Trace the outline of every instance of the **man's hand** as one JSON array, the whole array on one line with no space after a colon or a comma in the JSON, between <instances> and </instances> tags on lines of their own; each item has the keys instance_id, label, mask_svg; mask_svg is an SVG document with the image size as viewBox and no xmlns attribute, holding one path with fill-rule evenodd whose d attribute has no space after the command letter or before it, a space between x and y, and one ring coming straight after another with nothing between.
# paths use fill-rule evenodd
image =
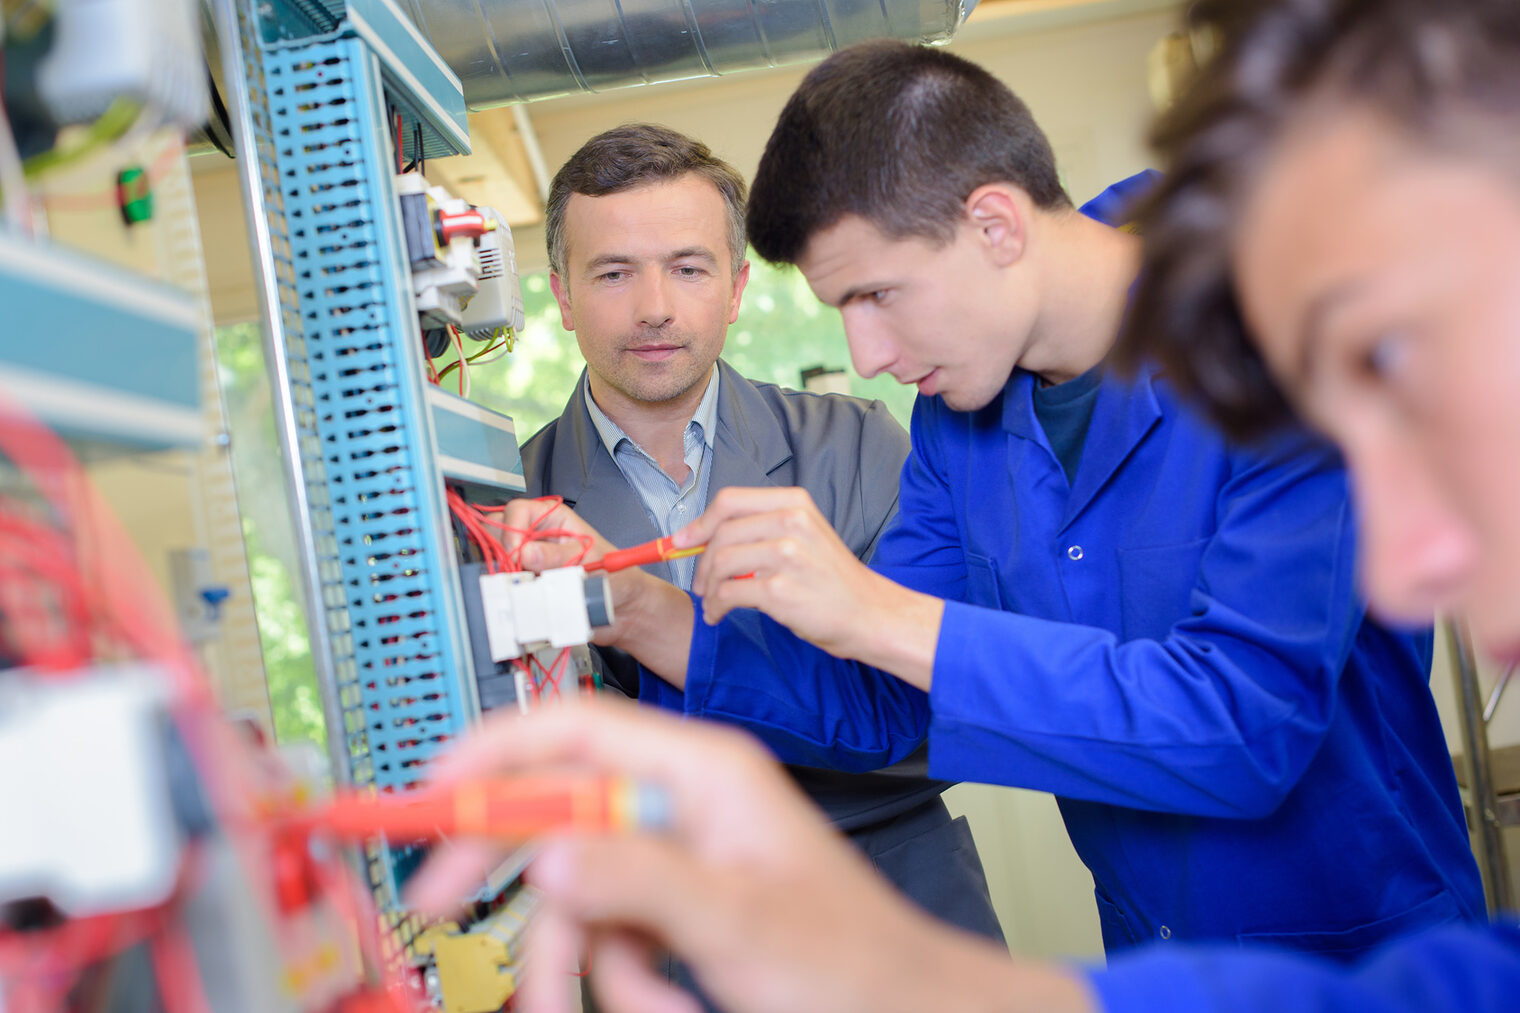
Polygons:
<instances>
[{"instance_id":1,"label":"man's hand","mask_svg":"<svg viewBox=\"0 0 1520 1013\"><path fill-rule=\"evenodd\" d=\"M556 497L518 498L508 501L500 517L505 528L500 531L501 541L510 558L518 560L524 569L536 572L599 559L615 547Z\"/></svg>"},{"instance_id":2,"label":"man's hand","mask_svg":"<svg viewBox=\"0 0 1520 1013\"><path fill-rule=\"evenodd\" d=\"M810 1009L856 1013L924 1010L1083 1010L1089 1005L1085 987L1072 976L1015 965L1001 947L935 922L897 895L833 831L755 742L733 730L681 720L613 701L594 701L494 719L436 766L435 780L449 782L489 774L555 768L625 775L667 790L674 823L664 835L565 835L545 843L528 876L545 894L527 951L527 973L515 1007L529 1013L561 1013L572 1008L575 981L569 973L584 953L599 1005L614 1011L696 1011L696 1004L665 981L649 958L666 948L691 966L698 981L720 1006L735 1013L788 1013ZM428 914L444 913L472 891L499 854L475 841L441 845L410 887L411 901Z\"/></svg>"},{"instance_id":3,"label":"man's hand","mask_svg":"<svg viewBox=\"0 0 1520 1013\"><path fill-rule=\"evenodd\" d=\"M679 688L683 688L694 620L690 599L683 591L640 569L632 568L608 575L613 599L614 625L594 630L594 643L624 649L646 667ZM521 498L509 501L501 515L501 540L509 556L531 572L594 562L616 547L556 498L531 499Z\"/></svg>"},{"instance_id":4,"label":"man's hand","mask_svg":"<svg viewBox=\"0 0 1520 1013\"><path fill-rule=\"evenodd\" d=\"M729 487L717 493L705 513L673 537L677 547L708 546L695 572L693 590L703 598L703 620L713 625L734 608L757 608L835 657L855 659L881 668L924 690L929 690L944 602L903 587L868 569L846 546L803 488L767 489Z\"/></svg>"}]
</instances>

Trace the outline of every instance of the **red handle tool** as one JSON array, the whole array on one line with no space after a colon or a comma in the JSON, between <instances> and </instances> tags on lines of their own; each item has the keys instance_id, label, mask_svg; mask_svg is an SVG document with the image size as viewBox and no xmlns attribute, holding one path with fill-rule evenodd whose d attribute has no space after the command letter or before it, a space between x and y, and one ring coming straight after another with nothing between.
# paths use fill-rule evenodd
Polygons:
<instances>
[{"instance_id":1,"label":"red handle tool","mask_svg":"<svg viewBox=\"0 0 1520 1013\"><path fill-rule=\"evenodd\" d=\"M396 841L422 840L455 835L482 837L503 841L525 841L556 830L623 831L668 825L668 814L664 791L621 777L527 776L465 783L444 788L428 788L401 796L348 793L338 794L312 817L313 826L343 839L361 840L382 834Z\"/></svg>"},{"instance_id":2,"label":"red handle tool","mask_svg":"<svg viewBox=\"0 0 1520 1013\"><path fill-rule=\"evenodd\" d=\"M585 564L584 569L589 572L599 570L611 573L630 567L697 555L705 551L705 544L682 549L674 547L671 536L664 536L634 547L609 552L600 559Z\"/></svg>"}]
</instances>

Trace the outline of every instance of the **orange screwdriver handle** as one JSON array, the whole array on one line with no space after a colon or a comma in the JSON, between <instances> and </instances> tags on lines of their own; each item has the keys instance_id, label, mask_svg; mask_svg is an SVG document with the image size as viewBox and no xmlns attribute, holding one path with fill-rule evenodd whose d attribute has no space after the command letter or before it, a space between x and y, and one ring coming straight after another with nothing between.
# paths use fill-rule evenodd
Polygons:
<instances>
[{"instance_id":1,"label":"orange screwdriver handle","mask_svg":"<svg viewBox=\"0 0 1520 1013\"><path fill-rule=\"evenodd\" d=\"M671 536L664 536L640 545L607 553L599 560L586 564L584 568L588 571L601 570L611 573L633 566L639 566L700 554L706 546L697 546L681 549L674 547Z\"/></svg>"},{"instance_id":2,"label":"orange screwdriver handle","mask_svg":"<svg viewBox=\"0 0 1520 1013\"><path fill-rule=\"evenodd\" d=\"M334 797L314 819L315 826L342 839L360 840L384 834L394 840L422 840L457 834L518 843L557 830L622 831L665 826L667 817L664 792L625 778L544 776L467 782L446 788L433 788L402 796L345 793Z\"/></svg>"}]
</instances>

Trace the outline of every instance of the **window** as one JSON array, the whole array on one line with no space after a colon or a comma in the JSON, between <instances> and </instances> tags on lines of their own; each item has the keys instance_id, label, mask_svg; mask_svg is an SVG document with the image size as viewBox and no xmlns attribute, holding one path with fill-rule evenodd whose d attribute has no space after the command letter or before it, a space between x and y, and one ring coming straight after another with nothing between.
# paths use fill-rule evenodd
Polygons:
<instances>
[{"instance_id":1,"label":"window","mask_svg":"<svg viewBox=\"0 0 1520 1013\"><path fill-rule=\"evenodd\" d=\"M838 311L820 304L795 268L776 268L754 257L738 320L730 328L723 356L741 375L798 389L802 369L817 365L849 369L849 356ZM471 373L471 398L514 418L520 440L525 440L561 413L584 366L572 333L564 332L546 273L522 278L526 325L511 354ZM885 375L866 381L851 373L851 394L882 400L906 428L915 392Z\"/></svg>"}]
</instances>

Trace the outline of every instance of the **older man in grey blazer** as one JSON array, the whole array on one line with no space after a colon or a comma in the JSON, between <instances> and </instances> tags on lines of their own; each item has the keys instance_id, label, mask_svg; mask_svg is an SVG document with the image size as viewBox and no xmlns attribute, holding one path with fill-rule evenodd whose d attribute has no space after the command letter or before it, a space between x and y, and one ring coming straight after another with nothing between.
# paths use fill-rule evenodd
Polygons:
<instances>
[{"instance_id":1,"label":"older man in grey blazer","mask_svg":"<svg viewBox=\"0 0 1520 1013\"><path fill-rule=\"evenodd\" d=\"M700 143L662 127L635 125L609 130L587 142L559 171L550 189L546 227L554 290L566 329L574 332L588 366L562 414L523 446L523 461L530 495L556 494L613 544L626 547L672 532L702 513L713 493L726 486L799 486L805 488L858 557L866 560L896 512L899 471L909 451L907 435L879 402L793 391L747 380L719 359L728 326L736 318L749 271L743 228L743 178ZM802 787L902 891L932 913L974 932L1002 939L977 853L964 819L952 821L940 797L946 784L927 780L913 760L889 772L858 775L793 767ZM619 651L601 651L605 681L630 696L638 696L639 666ZM651 566L656 575L689 589L694 559Z\"/></svg>"}]
</instances>

